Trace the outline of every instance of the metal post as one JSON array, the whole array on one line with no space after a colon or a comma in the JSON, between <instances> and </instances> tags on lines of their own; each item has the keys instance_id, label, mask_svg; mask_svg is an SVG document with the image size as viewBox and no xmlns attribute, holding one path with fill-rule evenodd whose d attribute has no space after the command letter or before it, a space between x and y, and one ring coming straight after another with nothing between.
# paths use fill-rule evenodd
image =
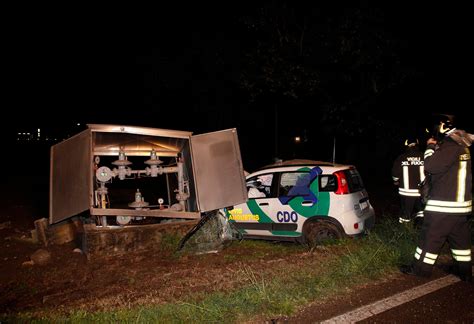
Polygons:
<instances>
[{"instance_id":1,"label":"metal post","mask_svg":"<svg viewBox=\"0 0 474 324\"><path fill-rule=\"evenodd\" d=\"M333 143L333 154L332 161L334 165L335 163L336 147L336 136L334 136Z\"/></svg>"},{"instance_id":2,"label":"metal post","mask_svg":"<svg viewBox=\"0 0 474 324\"><path fill-rule=\"evenodd\" d=\"M278 105L275 105L275 123L274 128L275 132L274 136L275 144L275 159L278 158Z\"/></svg>"}]
</instances>

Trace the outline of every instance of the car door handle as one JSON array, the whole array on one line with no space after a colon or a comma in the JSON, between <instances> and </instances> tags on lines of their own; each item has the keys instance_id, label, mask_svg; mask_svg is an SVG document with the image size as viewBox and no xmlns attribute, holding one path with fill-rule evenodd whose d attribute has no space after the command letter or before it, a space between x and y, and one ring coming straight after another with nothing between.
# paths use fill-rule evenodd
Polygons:
<instances>
[{"instance_id":1,"label":"car door handle","mask_svg":"<svg viewBox=\"0 0 474 324\"><path fill-rule=\"evenodd\" d=\"M259 206L267 206L270 204L267 202L263 203L259 203Z\"/></svg>"},{"instance_id":2,"label":"car door handle","mask_svg":"<svg viewBox=\"0 0 474 324\"><path fill-rule=\"evenodd\" d=\"M303 206L312 206L314 205L313 201L304 201L300 204Z\"/></svg>"}]
</instances>

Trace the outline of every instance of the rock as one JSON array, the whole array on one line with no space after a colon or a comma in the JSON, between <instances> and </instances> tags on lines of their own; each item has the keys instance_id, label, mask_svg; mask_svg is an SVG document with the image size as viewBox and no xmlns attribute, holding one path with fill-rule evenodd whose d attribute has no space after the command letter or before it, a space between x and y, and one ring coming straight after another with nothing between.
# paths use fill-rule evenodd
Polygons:
<instances>
[{"instance_id":1,"label":"rock","mask_svg":"<svg viewBox=\"0 0 474 324\"><path fill-rule=\"evenodd\" d=\"M30 260L31 261L26 261L22 263L22 267L32 266L34 265L34 261Z\"/></svg>"},{"instance_id":2,"label":"rock","mask_svg":"<svg viewBox=\"0 0 474 324\"><path fill-rule=\"evenodd\" d=\"M41 218L43 219L39 219L34 222L36 233L39 243L43 244L45 246L49 245L48 244L48 220L45 218Z\"/></svg>"},{"instance_id":3,"label":"rock","mask_svg":"<svg viewBox=\"0 0 474 324\"><path fill-rule=\"evenodd\" d=\"M76 248L72 251L75 253L81 253L82 254L83 253L81 249L77 248Z\"/></svg>"},{"instance_id":4,"label":"rock","mask_svg":"<svg viewBox=\"0 0 474 324\"><path fill-rule=\"evenodd\" d=\"M5 221L7 222L0 223L0 229L6 229L11 227L11 221Z\"/></svg>"},{"instance_id":5,"label":"rock","mask_svg":"<svg viewBox=\"0 0 474 324\"><path fill-rule=\"evenodd\" d=\"M37 232L36 229L30 231L31 233L31 238L33 243L37 244L39 242Z\"/></svg>"},{"instance_id":6,"label":"rock","mask_svg":"<svg viewBox=\"0 0 474 324\"><path fill-rule=\"evenodd\" d=\"M35 263L33 264L43 265L47 264L50 260L51 259L51 255L50 252L44 249L39 249L33 253L30 257L30 259Z\"/></svg>"}]
</instances>

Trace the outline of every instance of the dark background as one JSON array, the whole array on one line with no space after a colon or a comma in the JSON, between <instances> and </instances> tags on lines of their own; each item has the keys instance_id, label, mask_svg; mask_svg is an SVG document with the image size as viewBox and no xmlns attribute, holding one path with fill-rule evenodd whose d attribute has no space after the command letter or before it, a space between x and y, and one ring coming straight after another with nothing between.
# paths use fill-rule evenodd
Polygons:
<instances>
[{"instance_id":1,"label":"dark background","mask_svg":"<svg viewBox=\"0 0 474 324\"><path fill-rule=\"evenodd\" d=\"M431 115L438 112L455 114L460 127L473 132L471 119L467 117L471 110L472 66L472 21L468 8L426 3L399 3L388 5L367 1L350 2L351 7L338 2L332 6L274 1L266 1L252 5L238 3L158 5L151 7L112 6L108 7L87 6L11 8L3 45L5 75L3 137L18 166L26 166L29 174L48 175L49 146L85 128L86 123L126 124L191 131L196 134L237 127L245 170L251 171L276 159L307 158L319 160L332 160L334 141L336 145L336 162L356 164L366 181L391 181L390 170L393 159L402 150L405 137L415 134L424 142L424 130ZM18 133L35 131L41 127L42 139L34 141L18 140ZM302 143L294 143L294 136L301 136Z\"/></svg>"}]
</instances>

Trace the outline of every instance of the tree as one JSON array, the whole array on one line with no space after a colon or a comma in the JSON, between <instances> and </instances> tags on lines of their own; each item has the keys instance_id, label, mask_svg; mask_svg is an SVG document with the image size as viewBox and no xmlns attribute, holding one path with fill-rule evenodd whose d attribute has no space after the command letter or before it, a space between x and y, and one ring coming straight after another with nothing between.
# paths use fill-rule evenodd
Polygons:
<instances>
[{"instance_id":1,"label":"tree","mask_svg":"<svg viewBox=\"0 0 474 324\"><path fill-rule=\"evenodd\" d=\"M278 102L293 107L297 106L314 110L321 118L320 123L325 126L325 131L350 135L364 135L367 121L380 120L378 111L378 101L393 89L398 87L415 73L409 66L404 64L401 55L403 46L391 29L390 20L384 8L325 8L304 4L295 4L271 2L257 9L253 13L242 18L241 22L245 31L244 35L245 43L242 61L241 86L248 95L250 102L263 101L274 107Z\"/></svg>"}]
</instances>

